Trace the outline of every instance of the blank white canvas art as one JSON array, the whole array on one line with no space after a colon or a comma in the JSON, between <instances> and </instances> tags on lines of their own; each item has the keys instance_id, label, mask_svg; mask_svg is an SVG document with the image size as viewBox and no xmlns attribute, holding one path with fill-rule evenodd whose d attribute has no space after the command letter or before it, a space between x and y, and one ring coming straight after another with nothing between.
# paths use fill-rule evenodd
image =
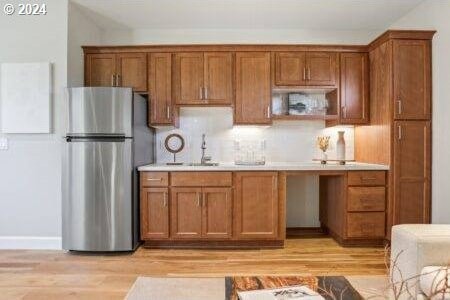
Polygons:
<instances>
[{"instance_id":1,"label":"blank white canvas art","mask_svg":"<svg viewBox=\"0 0 450 300\"><path fill-rule=\"evenodd\" d=\"M0 78L1 102L0 110L1 112L1 131L4 133L50 133L51 129L51 63L47 62L43 63L5 63L1 64Z\"/></svg>"}]
</instances>

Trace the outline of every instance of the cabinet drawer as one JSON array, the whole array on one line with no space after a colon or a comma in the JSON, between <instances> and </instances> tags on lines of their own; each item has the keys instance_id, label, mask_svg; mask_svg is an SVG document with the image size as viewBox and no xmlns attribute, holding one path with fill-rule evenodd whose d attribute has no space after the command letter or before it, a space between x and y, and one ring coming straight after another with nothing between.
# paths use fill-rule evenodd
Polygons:
<instances>
[{"instance_id":1,"label":"cabinet drawer","mask_svg":"<svg viewBox=\"0 0 450 300\"><path fill-rule=\"evenodd\" d=\"M385 212L367 212L365 213L347 213L347 238L383 238L385 235Z\"/></svg>"},{"instance_id":2,"label":"cabinet drawer","mask_svg":"<svg viewBox=\"0 0 450 300\"><path fill-rule=\"evenodd\" d=\"M383 171L350 171L352 172L348 172L348 185L353 186L374 186L385 185L385 172Z\"/></svg>"},{"instance_id":3,"label":"cabinet drawer","mask_svg":"<svg viewBox=\"0 0 450 300\"><path fill-rule=\"evenodd\" d=\"M385 187L348 187L348 205L347 207L348 211L385 211Z\"/></svg>"},{"instance_id":4,"label":"cabinet drawer","mask_svg":"<svg viewBox=\"0 0 450 300\"><path fill-rule=\"evenodd\" d=\"M140 173L141 177L141 187L151 187L168 186L169 181L168 176L168 172L142 172Z\"/></svg>"},{"instance_id":5,"label":"cabinet drawer","mask_svg":"<svg viewBox=\"0 0 450 300\"><path fill-rule=\"evenodd\" d=\"M200 187L205 186L210 186L214 187L219 186L232 186L232 172L171 172L171 185L174 186L187 186L185 187L194 186Z\"/></svg>"}]
</instances>

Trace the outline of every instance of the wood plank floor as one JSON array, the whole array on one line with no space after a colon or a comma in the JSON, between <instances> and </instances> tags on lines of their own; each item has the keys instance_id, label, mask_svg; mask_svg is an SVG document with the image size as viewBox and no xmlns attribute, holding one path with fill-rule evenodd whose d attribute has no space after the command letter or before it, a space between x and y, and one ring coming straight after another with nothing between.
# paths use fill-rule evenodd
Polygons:
<instances>
[{"instance_id":1,"label":"wood plank floor","mask_svg":"<svg viewBox=\"0 0 450 300\"><path fill-rule=\"evenodd\" d=\"M93 255L68 253L61 251L10 250L0 251L0 299L122 299L138 276L207 277L219 277L231 275L382 275L386 273L384 248L342 248L330 238L303 238L301 239L287 239L285 249L263 250L183 250L179 249L163 250L139 248L134 254L106 255Z\"/></svg>"}]
</instances>

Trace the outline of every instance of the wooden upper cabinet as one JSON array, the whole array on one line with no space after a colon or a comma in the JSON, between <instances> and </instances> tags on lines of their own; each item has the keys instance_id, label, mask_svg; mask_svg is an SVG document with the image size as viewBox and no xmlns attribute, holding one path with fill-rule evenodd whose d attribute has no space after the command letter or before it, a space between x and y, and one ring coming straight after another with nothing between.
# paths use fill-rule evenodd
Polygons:
<instances>
[{"instance_id":1,"label":"wooden upper cabinet","mask_svg":"<svg viewBox=\"0 0 450 300\"><path fill-rule=\"evenodd\" d=\"M202 234L202 209L201 205L202 197L202 192L201 188L171 188L171 210L170 214L171 224L171 237L175 239L184 239L201 238Z\"/></svg>"},{"instance_id":2,"label":"wooden upper cabinet","mask_svg":"<svg viewBox=\"0 0 450 300\"><path fill-rule=\"evenodd\" d=\"M173 76L174 80L174 95L176 104L204 104L203 95L204 71L203 52L193 52L191 53L176 53L174 56L174 72Z\"/></svg>"},{"instance_id":3,"label":"wooden upper cabinet","mask_svg":"<svg viewBox=\"0 0 450 300\"><path fill-rule=\"evenodd\" d=\"M85 74L84 76L85 86L102 87L115 85L116 63L116 54L87 54L85 57Z\"/></svg>"},{"instance_id":4,"label":"wooden upper cabinet","mask_svg":"<svg viewBox=\"0 0 450 300\"><path fill-rule=\"evenodd\" d=\"M232 105L233 91L232 81L233 75L233 57L231 52L204 52L204 86L203 97L209 105L210 104Z\"/></svg>"},{"instance_id":5,"label":"wooden upper cabinet","mask_svg":"<svg viewBox=\"0 0 450 300\"><path fill-rule=\"evenodd\" d=\"M168 205L169 201L168 188L145 188L141 190L141 197L140 210L141 214L140 218L141 230L141 239L164 239L169 237L169 210Z\"/></svg>"},{"instance_id":6,"label":"wooden upper cabinet","mask_svg":"<svg viewBox=\"0 0 450 300\"><path fill-rule=\"evenodd\" d=\"M266 52L236 52L236 68L235 77L236 88L235 111L234 120L235 124L271 124L271 110L270 106L271 102L270 67L270 53Z\"/></svg>"},{"instance_id":7,"label":"wooden upper cabinet","mask_svg":"<svg viewBox=\"0 0 450 300\"><path fill-rule=\"evenodd\" d=\"M431 123L428 121L396 121L394 124L395 133L394 150L394 195L395 199L394 216L394 224L429 223L430 219L430 210L431 192L430 188L431 178Z\"/></svg>"},{"instance_id":8,"label":"wooden upper cabinet","mask_svg":"<svg viewBox=\"0 0 450 300\"><path fill-rule=\"evenodd\" d=\"M86 54L85 59L85 86L113 86L132 87L135 92L147 92L147 59L145 53L121 53L119 54Z\"/></svg>"},{"instance_id":9,"label":"wooden upper cabinet","mask_svg":"<svg viewBox=\"0 0 450 300\"><path fill-rule=\"evenodd\" d=\"M341 105L340 124L363 124L368 123L369 119L369 61L367 53L340 53L340 83Z\"/></svg>"},{"instance_id":10,"label":"wooden upper cabinet","mask_svg":"<svg viewBox=\"0 0 450 300\"><path fill-rule=\"evenodd\" d=\"M202 204L203 210L202 223L202 235L204 238L217 239L227 239L232 237L232 199L231 188L202 188Z\"/></svg>"},{"instance_id":11,"label":"wooden upper cabinet","mask_svg":"<svg viewBox=\"0 0 450 300\"><path fill-rule=\"evenodd\" d=\"M232 80L233 62L233 57L231 52L194 52L192 53L176 53L174 59L174 95L176 100L176 104L193 105L231 105L233 94Z\"/></svg>"},{"instance_id":12,"label":"wooden upper cabinet","mask_svg":"<svg viewBox=\"0 0 450 300\"><path fill-rule=\"evenodd\" d=\"M173 123L172 92L171 76L172 72L172 62L170 53L153 53L149 55L148 73L149 71L149 95L150 107L149 116L151 125L164 125Z\"/></svg>"},{"instance_id":13,"label":"wooden upper cabinet","mask_svg":"<svg viewBox=\"0 0 450 300\"><path fill-rule=\"evenodd\" d=\"M398 120L426 120L431 119L431 41L427 40L393 40L393 93L395 104L395 109L394 118Z\"/></svg>"},{"instance_id":14,"label":"wooden upper cabinet","mask_svg":"<svg viewBox=\"0 0 450 300\"><path fill-rule=\"evenodd\" d=\"M144 53L121 53L117 55L117 71L116 86L127 87L132 87L135 92L147 92L147 55Z\"/></svg>"},{"instance_id":15,"label":"wooden upper cabinet","mask_svg":"<svg viewBox=\"0 0 450 300\"><path fill-rule=\"evenodd\" d=\"M337 70L337 54L330 52L306 52L306 74L307 84L313 86L336 86Z\"/></svg>"},{"instance_id":16,"label":"wooden upper cabinet","mask_svg":"<svg viewBox=\"0 0 450 300\"><path fill-rule=\"evenodd\" d=\"M235 194L234 219L235 237L239 239L274 239L278 238L278 212L279 208L278 197L278 177L277 172L237 172L235 175Z\"/></svg>"},{"instance_id":17,"label":"wooden upper cabinet","mask_svg":"<svg viewBox=\"0 0 450 300\"><path fill-rule=\"evenodd\" d=\"M338 70L337 61L337 53L333 52L276 52L274 55L274 82L275 86L326 86L335 87L337 83L337 74Z\"/></svg>"},{"instance_id":18,"label":"wooden upper cabinet","mask_svg":"<svg viewBox=\"0 0 450 300\"><path fill-rule=\"evenodd\" d=\"M278 52L274 54L275 65L274 63L275 79L275 85L282 86L291 86L289 85L299 86L306 85L306 58L304 52Z\"/></svg>"}]
</instances>

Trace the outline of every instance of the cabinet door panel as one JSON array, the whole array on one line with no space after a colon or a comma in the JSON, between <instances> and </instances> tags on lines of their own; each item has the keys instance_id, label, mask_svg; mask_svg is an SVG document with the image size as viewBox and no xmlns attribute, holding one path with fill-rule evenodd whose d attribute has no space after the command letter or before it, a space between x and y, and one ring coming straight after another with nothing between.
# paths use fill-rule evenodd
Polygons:
<instances>
[{"instance_id":1,"label":"cabinet door panel","mask_svg":"<svg viewBox=\"0 0 450 300\"><path fill-rule=\"evenodd\" d=\"M381 238L385 236L385 212L366 212L364 213L347 213L347 238Z\"/></svg>"},{"instance_id":2,"label":"cabinet door panel","mask_svg":"<svg viewBox=\"0 0 450 300\"><path fill-rule=\"evenodd\" d=\"M306 85L306 75L305 56L305 52L280 52L275 54L275 85L283 86L286 85L295 85L299 86Z\"/></svg>"},{"instance_id":3,"label":"cabinet door panel","mask_svg":"<svg viewBox=\"0 0 450 300\"><path fill-rule=\"evenodd\" d=\"M91 86L95 87L102 86L114 86L114 77L116 70L116 56L113 54L87 54L85 57L85 86Z\"/></svg>"},{"instance_id":4,"label":"cabinet door panel","mask_svg":"<svg viewBox=\"0 0 450 300\"><path fill-rule=\"evenodd\" d=\"M172 106L171 77L171 72L172 66L170 53L153 53L149 55L149 82L150 118L150 122L152 125L165 124L172 124L173 116Z\"/></svg>"},{"instance_id":5,"label":"cabinet door panel","mask_svg":"<svg viewBox=\"0 0 450 300\"><path fill-rule=\"evenodd\" d=\"M306 76L308 85L319 86L336 86L337 57L337 53L317 52L308 52L306 55L306 60L307 72Z\"/></svg>"},{"instance_id":6,"label":"cabinet door panel","mask_svg":"<svg viewBox=\"0 0 450 300\"><path fill-rule=\"evenodd\" d=\"M176 239L195 238L201 238L202 217L201 198L201 188L171 188L171 236Z\"/></svg>"},{"instance_id":7,"label":"cabinet door panel","mask_svg":"<svg viewBox=\"0 0 450 300\"><path fill-rule=\"evenodd\" d=\"M127 87L132 87L134 91L139 92L147 92L147 55L144 53L121 53L117 55L117 72L118 77L116 86Z\"/></svg>"},{"instance_id":8,"label":"cabinet door panel","mask_svg":"<svg viewBox=\"0 0 450 300\"><path fill-rule=\"evenodd\" d=\"M394 195L395 199L394 216L394 224L417 223L429 223L430 219L431 169L431 129L430 122L422 121L398 121L394 123L396 134L394 145Z\"/></svg>"},{"instance_id":9,"label":"cabinet door panel","mask_svg":"<svg viewBox=\"0 0 450 300\"><path fill-rule=\"evenodd\" d=\"M206 102L203 98L203 88L204 80L203 76L204 72L203 52L194 52L192 53L176 53L174 59L174 93L176 104L203 104Z\"/></svg>"},{"instance_id":10,"label":"cabinet door panel","mask_svg":"<svg viewBox=\"0 0 450 300\"><path fill-rule=\"evenodd\" d=\"M169 237L169 223L168 194L168 188L145 188L141 190L141 202L140 206L141 216L141 239L145 240L148 239L164 239Z\"/></svg>"},{"instance_id":11,"label":"cabinet door panel","mask_svg":"<svg viewBox=\"0 0 450 300\"><path fill-rule=\"evenodd\" d=\"M271 99L270 72L270 53L266 52L238 52L236 55L236 89L235 124L271 124L270 105Z\"/></svg>"},{"instance_id":12,"label":"cabinet door panel","mask_svg":"<svg viewBox=\"0 0 450 300\"><path fill-rule=\"evenodd\" d=\"M231 188L203 188L203 196L202 200L203 204L203 223L202 225L203 237L215 239L213 238L224 239L231 238L232 232L232 209Z\"/></svg>"},{"instance_id":13,"label":"cabinet door panel","mask_svg":"<svg viewBox=\"0 0 450 300\"><path fill-rule=\"evenodd\" d=\"M277 172L236 172L235 189L235 206L234 215L235 237L239 239L276 239L278 235L278 193Z\"/></svg>"},{"instance_id":14,"label":"cabinet door panel","mask_svg":"<svg viewBox=\"0 0 450 300\"><path fill-rule=\"evenodd\" d=\"M231 105L232 101L232 72L233 62L231 53L223 52L206 52L204 55L204 76L205 81L204 88L204 97L208 104L222 104Z\"/></svg>"},{"instance_id":15,"label":"cabinet door panel","mask_svg":"<svg viewBox=\"0 0 450 300\"><path fill-rule=\"evenodd\" d=\"M430 41L414 40L393 40L393 47L394 97L395 105L395 119L403 120L416 119L430 119L431 115L430 111L431 103L431 74Z\"/></svg>"},{"instance_id":16,"label":"cabinet door panel","mask_svg":"<svg viewBox=\"0 0 450 300\"><path fill-rule=\"evenodd\" d=\"M368 53L342 53L340 57L340 64L341 80L340 84L341 98L341 124L363 124L369 122L369 70Z\"/></svg>"}]
</instances>

